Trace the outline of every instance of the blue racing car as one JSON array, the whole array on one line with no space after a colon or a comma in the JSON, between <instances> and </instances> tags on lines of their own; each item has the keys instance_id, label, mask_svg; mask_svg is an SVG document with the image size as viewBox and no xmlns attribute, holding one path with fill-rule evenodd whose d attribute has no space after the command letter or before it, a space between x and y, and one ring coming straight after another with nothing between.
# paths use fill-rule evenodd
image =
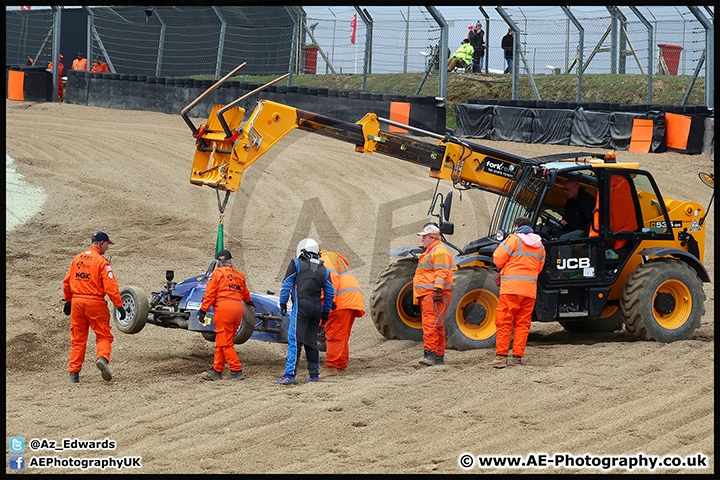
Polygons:
<instances>
[{"instance_id":1,"label":"blue racing car","mask_svg":"<svg viewBox=\"0 0 720 480\"><path fill-rule=\"evenodd\" d=\"M115 310L115 325L122 333L133 334L140 332L147 323L169 328L177 328L199 332L209 341L215 341L213 309L209 309L203 323L198 320L198 314L210 274L214 270L217 260L213 259L206 273L189 278L180 283L173 282L174 274L172 270L166 271L166 283L160 292L152 292L152 299L148 302L148 297L141 288L132 286L121 288L120 293L126 313L125 318L121 320ZM264 293L251 291L250 295L255 307L245 305L243 319L234 337L234 344L242 344L251 338L271 342L288 342L288 334L289 316L281 314L277 296L271 291Z\"/></svg>"}]
</instances>

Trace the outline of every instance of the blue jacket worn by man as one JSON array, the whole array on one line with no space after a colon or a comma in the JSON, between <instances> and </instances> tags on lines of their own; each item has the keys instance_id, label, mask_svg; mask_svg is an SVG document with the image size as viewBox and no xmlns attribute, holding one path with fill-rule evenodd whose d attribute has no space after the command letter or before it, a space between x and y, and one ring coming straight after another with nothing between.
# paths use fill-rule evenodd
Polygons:
<instances>
[{"instance_id":1,"label":"blue jacket worn by man","mask_svg":"<svg viewBox=\"0 0 720 480\"><path fill-rule=\"evenodd\" d=\"M292 297L292 307L288 332L288 341L287 360L283 378L273 383L284 384L294 384L299 362L300 353L304 344L310 378L308 381L319 381L319 351L317 345L317 337L320 321L326 322L333 304L334 292L329 271L319 258L319 246L313 239L304 239L297 246L297 258L290 262L282 285L279 301L282 313L286 313L288 299Z\"/></svg>"}]
</instances>

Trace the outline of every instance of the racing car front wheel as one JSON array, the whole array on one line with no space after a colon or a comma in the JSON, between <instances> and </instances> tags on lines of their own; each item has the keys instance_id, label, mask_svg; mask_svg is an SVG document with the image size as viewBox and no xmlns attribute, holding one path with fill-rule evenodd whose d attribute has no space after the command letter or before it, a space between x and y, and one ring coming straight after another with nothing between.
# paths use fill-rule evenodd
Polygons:
<instances>
[{"instance_id":1,"label":"racing car front wheel","mask_svg":"<svg viewBox=\"0 0 720 480\"><path fill-rule=\"evenodd\" d=\"M147 296L141 288L132 286L121 288L120 294L124 309L126 314L124 319L121 320L116 308L114 310L114 316L115 324L120 331L124 333L131 334L137 333L141 331L145 325L148 317L149 305Z\"/></svg>"}]
</instances>

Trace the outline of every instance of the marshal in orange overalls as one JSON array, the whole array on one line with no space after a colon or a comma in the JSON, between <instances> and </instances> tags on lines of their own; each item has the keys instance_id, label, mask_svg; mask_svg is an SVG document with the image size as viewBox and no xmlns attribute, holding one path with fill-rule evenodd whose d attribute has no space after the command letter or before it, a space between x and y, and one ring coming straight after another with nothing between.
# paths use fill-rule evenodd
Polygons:
<instances>
[{"instance_id":1,"label":"marshal in orange overalls","mask_svg":"<svg viewBox=\"0 0 720 480\"><path fill-rule=\"evenodd\" d=\"M335 294L334 298L335 308L330 311L328 320L325 325L326 345L326 367L334 367L340 370L346 369L349 357L349 338L355 318L364 316L364 300L359 283L350 271L347 259L339 253L322 249L320 253L325 266L329 271Z\"/></svg>"},{"instance_id":2,"label":"marshal in orange overalls","mask_svg":"<svg viewBox=\"0 0 720 480\"><path fill-rule=\"evenodd\" d=\"M63 97L62 82L62 78L64 70L64 66L61 60L58 65L58 95L61 100ZM53 62L49 62L47 69L52 71L53 67ZM61 55L58 57L62 60L63 56Z\"/></svg>"},{"instance_id":3,"label":"marshal in orange overalls","mask_svg":"<svg viewBox=\"0 0 720 480\"><path fill-rule=\"evenodd\" d=\"M119 293L118 285L109 261L103 257L99 248L94 245L75 257L64 278L63 285L64 300L71 303L71 349L69 367L69 373L80 372L85 356L89 328L92 328L96 336L97 358L103 357L110 361L111 345L114 338L111 333L110 314L105 299L106 294L115 307L121 307L123 303Z\"/></svg>"},{"instance_id":4,"label":"marshal in orange overalls","mask_svg":"<svg viewBox=\"0 0 720 480\"><path fill-rule=\"evenodd\" d=\"M206 283L206 289L200 310L207 312L211 306L215 309L213 318L216 333L213 369L217 372L222 372L227 361L228 368L234 372L242 370L242 366L234 346L233 340L236 332L242 321L244 310L243 302L252 302L246 283L244 274L230 266L224 266L216 269L212 272L210 280Z\"/></svg>"},{"instance_id":5,"label":"marshal in orange overalls","mask_svg":"<svg viewBox=\"0 0 720 480\"><path fill-rule=\"evenodd\" d=\"M413 280L413 294L415 303L420 303L423 333L424 347L425 351L433 352L438 357L444 356L446 347L445 329L443 319L452 294L453 284L453 257L439 239L435 239L424 251L419 257L418 264ZM436 288L442 289L443 302L433 302L433 293Z\"/></svg>"},{"instance_id":6,"label":"marshal in orange overalls","mask_svg":"<svg viewBox=\"0 0 720 480\"><path fill-rule=\"evenodd\" d=\"M543 267L545 259L545 251L540 237L532 232L531 226L520 227L498 246L493 255L493 261L500 271L500 296L496 314L496 355L508 356L512 336L512 353L514 357L523 357L531 323L531 319L537 293L537 279Z\"/></svg>"}]
</instances>

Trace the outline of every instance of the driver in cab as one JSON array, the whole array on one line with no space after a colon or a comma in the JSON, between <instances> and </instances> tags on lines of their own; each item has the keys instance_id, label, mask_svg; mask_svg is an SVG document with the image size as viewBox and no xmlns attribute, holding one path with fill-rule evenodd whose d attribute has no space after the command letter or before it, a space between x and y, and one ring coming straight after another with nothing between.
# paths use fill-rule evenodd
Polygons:
<instances>
[{"instance_id":1,"label":"driver in cab","mask_svg":"<svg viewBox=\"0 0 720 480\"><path fill-rule=\"evenodd\" d=\"M556 238L561 240L578 238L589 235L589 227L593 217L593 211L595 207L595 198L581 187L578 181L574 179L569 179L564 183L563 190L567 200L566 201L564 215L560 221L561 227L550 228L548 233L551 238Z\"/></svg>"}]
</instances>

